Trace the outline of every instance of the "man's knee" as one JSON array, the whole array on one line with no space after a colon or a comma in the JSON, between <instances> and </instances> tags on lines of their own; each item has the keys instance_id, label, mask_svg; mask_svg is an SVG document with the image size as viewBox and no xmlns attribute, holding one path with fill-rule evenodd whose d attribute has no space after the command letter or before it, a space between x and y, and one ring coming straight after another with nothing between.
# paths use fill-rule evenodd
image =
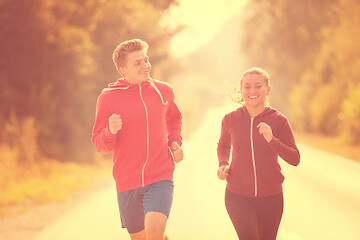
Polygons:
<instances>
[{"instance_id":1,"label":"man's knee","mask_svg":"<svg viewBox=\"0 0 360 240\"><path fill-rule=\"evenodd\" d=\"M146 234L145 230L142 230L141 232L130 234L130 236L131 240L146 240Z\"/></svg>"},{"instance_id":2,"label":"man's knee","mask_svg":"<svg viewBox=\"0 0 360 240\"><path fill-rule=\"evenodd\" d=\"M165 231L167 220L167 216L162 213L158 212L150 212L146 214L145 219L145 225L147 240L163 240L168 238L165 235Z\"/></svg>"}]
</instances>

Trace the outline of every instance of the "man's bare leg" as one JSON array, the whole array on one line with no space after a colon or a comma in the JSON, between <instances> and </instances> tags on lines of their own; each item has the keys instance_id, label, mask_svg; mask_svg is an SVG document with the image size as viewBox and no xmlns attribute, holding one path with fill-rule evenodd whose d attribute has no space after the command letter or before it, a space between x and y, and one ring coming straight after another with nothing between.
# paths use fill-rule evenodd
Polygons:
<instances>
[{"instance_id":1,"label":"man's bare leg","mask_svg":"<svg viewBox=\"0 0 360 240\"><path fill-rule=\"evenodd\" d=\"M133 234L129 234L131 239L132 240L146 240L146 234L145 230L143 230L141 231Z\"/></svg>"},{"instance_id":2,"label":"man's bare leg","mask_svg":"<svg viewBox=\"0 0 360 240\"><path fill-rule=\"evenodd\" d=\"M165 230L167 222L167 216L162 213L158 212L148 212L145 216L145 220L146 240L168 240L168 238L165 234Z\"/></svg>"}]
</instances>

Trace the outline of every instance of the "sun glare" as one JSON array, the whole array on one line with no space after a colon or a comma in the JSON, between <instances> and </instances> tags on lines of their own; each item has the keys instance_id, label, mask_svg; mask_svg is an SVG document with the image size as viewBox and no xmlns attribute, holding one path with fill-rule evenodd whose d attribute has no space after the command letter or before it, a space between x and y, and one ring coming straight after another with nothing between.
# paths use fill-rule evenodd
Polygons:
<instances>
[{"instance_id":1,"label":"sun glare","mask_svg":"<svg viewBox=\"0 0 360 240\"><path fill-rule=\"evenodd\" d=\"M245 0L238 1L234 0L220 1L212 1L202 0L198 1L188 0L179 0L179 6L172 7L169 12L164 18L162 24L172 28L181 25L185 27L182 31L175 36L172 41L171 50L174 57L181 57L186 55L210 41L221 29L224 23L225 23L235 16L241 13L242 8L247 1Z\"/></svg>"}]
</instances>

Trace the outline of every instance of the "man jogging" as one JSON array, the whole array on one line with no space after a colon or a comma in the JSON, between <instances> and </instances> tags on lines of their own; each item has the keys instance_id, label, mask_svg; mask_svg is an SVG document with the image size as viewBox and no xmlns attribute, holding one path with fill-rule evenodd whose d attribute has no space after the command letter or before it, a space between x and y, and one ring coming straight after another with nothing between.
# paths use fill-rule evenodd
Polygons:
<instances>
[{"instance_id":1,"label":"man jogging","mask_svg":"<svg viewBox=\"0 0 360 240\"><path fill-rule=\"evenodd\" d=\"M117 195L122 225L129 233L132 240L159 240L168 239L164 232L173 200L173 173L175 166L175 162L180 162L183 158L181 130L182 124L182 115L174 100L174 92L169 84L155 80L150 77L151 64L147 55L149 44L139 39L133 39L124 42L117 46L113 54L113 60L116 68L123 77L114 83L108 85L99 96L96 109L96 117L92 135L92 141L98 151L104 153L112 151L113 155L113 176L116 182Z\"/></svg>"}]
</instances>

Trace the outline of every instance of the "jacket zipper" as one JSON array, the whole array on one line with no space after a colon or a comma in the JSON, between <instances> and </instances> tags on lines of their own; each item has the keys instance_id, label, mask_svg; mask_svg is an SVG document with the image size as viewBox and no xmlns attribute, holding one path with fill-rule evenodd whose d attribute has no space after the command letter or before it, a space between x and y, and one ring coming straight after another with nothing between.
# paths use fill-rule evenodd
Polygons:
<instances>
[{"instance_id":1,"label":"jacket zipper","mask_svg":"<svg viewBox=\"0 0 360 240\"><path fill-rule=\"evenodd\" d=\"M254 152L253 135L253 124L254 118L251 118L250 134L251 146L252 159L254 174L254 184L255 186L254 185L255 198L257 195L257 177L256 170L255 159Z\"/></svg>"},{"instance_id":2,"label":"jacket zipper","mask_svg":"<svg viewBox=\"0 0 360 240\"><path fill-rule=\"evenodd\" d=\"M145 178L144 176L145 168L148 162L149 156L149 126L148 115L148 111L145 102L143 98L142 93L141 82L139 85L139 92L141 100L145 109L146 119L146 142L147 140L146 149L146 160L143 166L142 171L142 187L146 186L145 185Z\"/></svg>"}]
</instances>

